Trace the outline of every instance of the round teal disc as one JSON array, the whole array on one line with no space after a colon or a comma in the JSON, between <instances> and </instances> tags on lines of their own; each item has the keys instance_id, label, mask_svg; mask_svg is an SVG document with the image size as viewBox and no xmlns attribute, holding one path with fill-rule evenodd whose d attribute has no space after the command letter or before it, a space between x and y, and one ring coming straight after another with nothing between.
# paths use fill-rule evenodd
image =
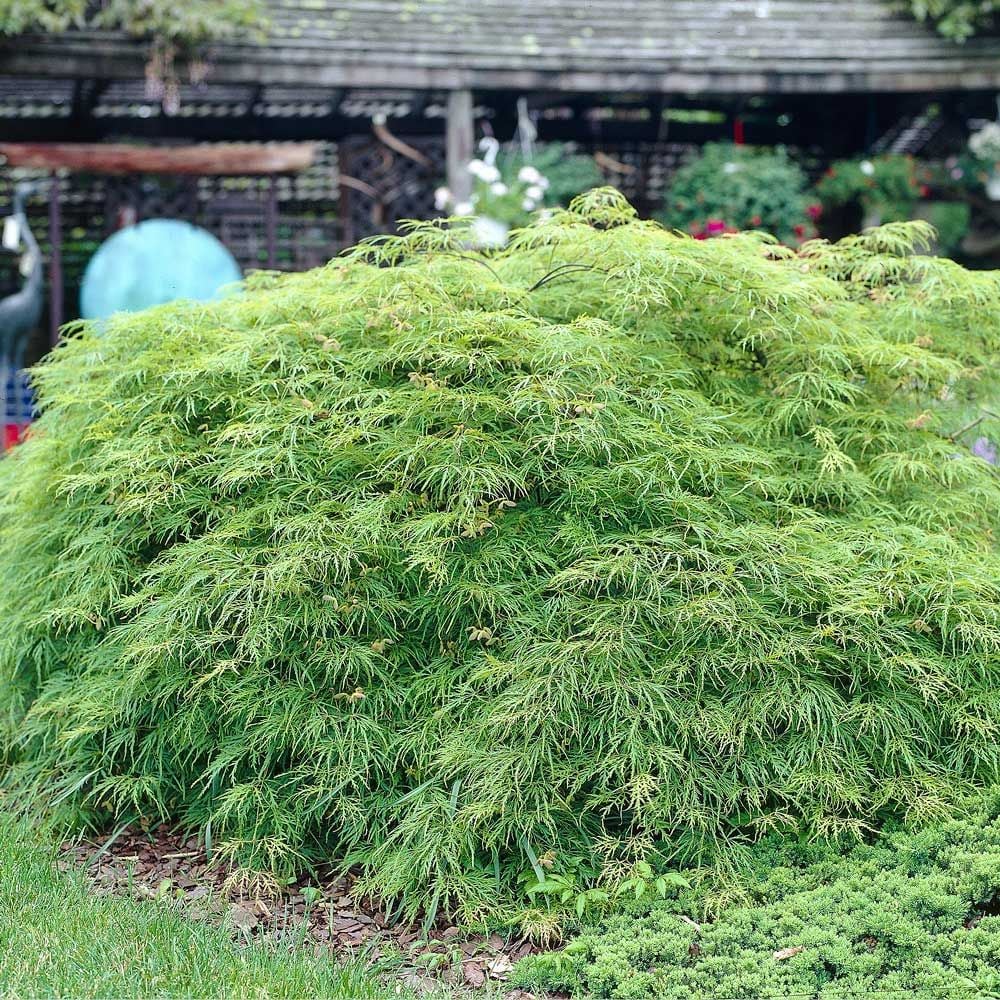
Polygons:
<instances>
[{"instance_id":1,"label":"round teal disc","mask_svg":"<svg viewBox=\"0 0 1000 1000\"><path fill-rule=\"evenodd\" d=\"M240 267L229 251L209 232L183 221L164 219L151 219L118 231L102 244L87 264L81 285L80 306L82 318L99 319L120 311L136 311L178 299L209 300L218 297L221 287L241 279Z\"/></svg>"}]
</instances>

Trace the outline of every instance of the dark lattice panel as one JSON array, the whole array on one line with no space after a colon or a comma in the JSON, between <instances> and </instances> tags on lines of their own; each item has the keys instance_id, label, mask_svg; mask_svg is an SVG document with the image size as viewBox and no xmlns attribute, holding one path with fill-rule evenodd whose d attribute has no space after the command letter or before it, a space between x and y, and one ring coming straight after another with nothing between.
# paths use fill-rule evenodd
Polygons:
<instances>
[{"instance_id":1,"label":"dark lattice panel","mask_svg":"<svg viewBox=\"0 0 1000 1000\"><path fill-rule=\"evenodd\" d=\"M340 144L341 170L350 178L360 181L374 190L374 195L350 187L344 187L344 217L345 235L349 242L375 234L393 231L400 220L415 218L427 218L434 215L433 194L435 187L441 183L446 173L444 143L438 137L405 139L407 145L414 147L426 162L421 162L374 141L366 139L353 139Z\"/></svg>"},{"instance_id":2,"label":"dark lattice panel","mask_svg":"<svg viewBox=\"0 0 1000 1000\"><path fill-rule=\"evenodd\" d=\"M681 165L697 153L697 147L689 143L664 142L601 144L599 148L611 161L622 164L626 169L621 170L603 166L606 180L623 192L642 214L647 216L656 214L662 206L664 196L672 176ZM591 152L597 151L592 147Z\"/></svg>"}]
</instances>

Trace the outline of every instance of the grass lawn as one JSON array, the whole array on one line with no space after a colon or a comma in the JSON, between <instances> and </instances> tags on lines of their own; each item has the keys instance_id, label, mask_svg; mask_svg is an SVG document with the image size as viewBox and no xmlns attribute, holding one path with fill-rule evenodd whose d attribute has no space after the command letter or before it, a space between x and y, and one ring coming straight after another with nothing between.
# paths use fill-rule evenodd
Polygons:
<instances>
[{"instance_id":1,"label":"grass lawn","mask_svg":"<svg viewBox=\"0 0 1000 1000\"><path fill-rule=\"evenodd\" d=\"M50 851L40 847L13 824L0 820L0 997L96 997L107 998L132 997L320 997L341 1000L384 1000L398 995L394 988L383 986L357 967L344 967L302 952L287 952L262 945L237 947L223 929L190 921L162 904L91 894L82 875L57 871Z\"/></svg>"}]
</instances>

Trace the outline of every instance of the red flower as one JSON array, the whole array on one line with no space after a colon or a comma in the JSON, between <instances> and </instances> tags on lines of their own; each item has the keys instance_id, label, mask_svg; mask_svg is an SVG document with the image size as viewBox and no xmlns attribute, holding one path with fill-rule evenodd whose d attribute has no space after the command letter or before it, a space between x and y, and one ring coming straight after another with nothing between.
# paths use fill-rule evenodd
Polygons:
<instances>
[{"instance_id":1,"label":"red flower","mask_svg":"<svg viewBox=\"0 0 1000 1000\"><path fill-rule=\"evenodd\" d=\"M802 223L793 225L793 231L797 237L802 238L805 233L805 227Z\"/></svg>"},{"instance_id":2,"label":"red flower","mask_svg":"<svg viewBox=\"0 0 1000 1000\"><path fill-rule=\"evenodd\" d=\"M751 226L755 227L759 227L762 223L762 219L759 214L755 214L750 221Z\"/></svg>"},{"instance_id":3,"label":"red flower","mask_svg":"<svg viewBox=\"0 0 1000 1000\"><path fill-rule=\"evenodd\" d=\"M930 187L926 184L920 185L920 195L925 198L929 196L931 192Z\"/></svg>"},{"instance_id":4,"label":"red flower","mask_svg":"<svg viewBox=\"0 0 1000 1000\"><path fill-rule=\"evenodd\" d=\"M818 220L821 216L823 211L822 205L818 203L812 203L807 208L807 213L810 219L814 221Z\"/></svg>"},{"instance_id":5,"label":"red flower","mask_svg":"<svg viewBox=\"0 0 1000 1000\"><path fill-rule=\"evenodd\" d=\"M706 230L709 235L717 235L726 231L726 224L723 220L717 219L709 219L706 226Z\"/></svg>"}]
</instances>

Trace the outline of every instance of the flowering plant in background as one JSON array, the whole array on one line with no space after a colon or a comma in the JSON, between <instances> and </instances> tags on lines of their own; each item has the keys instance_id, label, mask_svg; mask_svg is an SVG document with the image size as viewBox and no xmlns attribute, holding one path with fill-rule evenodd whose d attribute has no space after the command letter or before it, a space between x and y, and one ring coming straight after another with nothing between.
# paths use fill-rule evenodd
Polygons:
<instances>
[{"instance_id":1,"label":"flowering plant in background","mask_svg":"<svg viewBox=\"0 0 1000 1000\"><path fill-rule=\"evenodd\" d=\"M496 162L500 146L495 139L487 137L480 141L480 150L484 155L469 162L467 169L474 179L472 192L468 200L458 201L447 187L439 187L435 193L435 207L440 211L449 211L456 216L475 216L471 230L478 245L490 247L505 246L510 228L529 220L531 213L542 207L549 182L533 165L525 164L514 174L504 173Z\"/></svg>"},{"instance_id":2,"label":"flowering plant in background","mask_svg":"<svg viewBox=\"0 0 1000 1000\"><path fill-rule=\"evenodd\" d=\"M435 190L435 209L459 216L475 216L471 228L477 244L484 246L504 246L510 229L529 224L535 212L564 204L577 194L602 182L602 175L592 158L572 154L565 145L555 144L539 147L530 163L521 152L501 153L499 143L491 137L484 137L479 144L481 155L468 163L468 171L473 177L473 189L469 200L459 202L446 186Z\"/></svg>"},{"instance_id":3,"label":"flowering plant in background","mask_svg":"<svg viewBox=\"0 0 1000 1000\"><path fill-rule=\"evenodd\" d=\"M701 154L678 170L665 197L664 211L658 216L664 223L702 239L746 229L763 229L787 244L797 244L816 235L815 223L819 216L820 206L809 204L806 175L783 148L756 148L724 143L713 143L705 146Z\"/></svg>"},{"instance_id":4,"label":"flowering plant in background","mask_svg":"<svg viewBox=\"0 0 1000 1000\"><path fill-rule=\"evenodd\" d=\"M576 152L573 143L546 143L535 147L529 160L517 146L505 152L502 158L502 164L505 174L518 175L526 165L533 168L548 181L544 200L547 207L566 206L577 196L605 183L605 177L592 156Z\"/></svg>"},{"instance_id":5,"label":"flowering plant in background","mask_svg":"<svg viewBox=\"0 0 1000 1000\"><path fill-rule=\"evenodd\" d=\"M970 152L977 162L978 168L975 172L978 179L982 184L989 198L995 201L1000 200L1000 122L993 121L988 123L970 137L968 145Z\"/></svg>"}]
</instances>

